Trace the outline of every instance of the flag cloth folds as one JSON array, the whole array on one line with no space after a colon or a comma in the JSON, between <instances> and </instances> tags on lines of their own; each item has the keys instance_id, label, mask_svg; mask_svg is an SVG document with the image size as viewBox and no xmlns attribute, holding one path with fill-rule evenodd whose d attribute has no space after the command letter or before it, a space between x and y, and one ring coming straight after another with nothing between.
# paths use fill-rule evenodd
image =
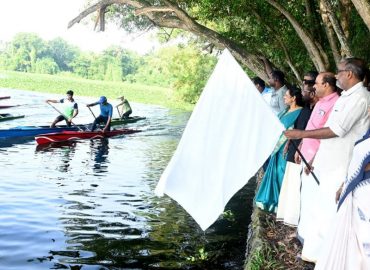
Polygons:
<instances>
[{"instance_id":1,"label":"flag cloth folds","mask_svg":"<svg viewBox=\"0 0 370 270\"><path fill-rule=\"evenodd\" d=\"M225 49L220 57L218 62L199 99L187 124L177 148L173 156L161 177L155 190L156 195L160 196L166 194L179 203L194 219L204 231L211 226L223 212L226 204L237 191L241 189L258 170L272 152L284 128L243 70L233 57L229 51Z\"/></svg>"}]
</instances>

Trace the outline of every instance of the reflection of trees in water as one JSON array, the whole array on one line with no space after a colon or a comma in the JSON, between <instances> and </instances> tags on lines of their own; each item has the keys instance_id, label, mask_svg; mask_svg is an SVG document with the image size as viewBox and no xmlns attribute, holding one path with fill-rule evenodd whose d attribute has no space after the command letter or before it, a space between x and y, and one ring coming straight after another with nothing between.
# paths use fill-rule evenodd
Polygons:
<instances>
[{"instance_id":1,"label":"reflection of trees in water","mask_svg":"<svg viewBox=\"0 0 370 270\"><path fill-rule=\"evenodd\" d=\"M154 190L161 175L171 158L176 148L179 141L175 139L169 139L164 141L158 142L150 147L145 153L147 162L145 167L144 176L149 186Z\"/></svg>"},{"instance_id":2,"label":"reflection of trees in water","mask_svg":"<svg viewBox=\"0 0 370 270\"><path fill-rule=\"evenodd\" d=\"M161 198L154 197L142 198L149 204L153 206L153 210L145 214L150 228L149 236L152 243L157 243L157 247L151 244L152 248L150 252L155 255L152 259L158 262L159 267L178 267L206 269L241 269L243 265L245 250L245 246L252 207L252 201L254 194L254 180L247 185L232 198L226 207L227 215L223 218L221 218L204 233L186 211L173 200L166 196ZM154 191L161 175L174 153L179 141L179 137L173 137L172 133L165 139L161 138L153 143L145 153L147 158L145 175L146 181L152 190ZM156 260L162 257L162 260Z\"/></svg>"},{"instance_id":3,"label":"reflection of trees in water","mask_svg":"<svg viewBox=\"0 0 370 270\"><path fill-rule=\"evenodd\" d=\"M123 195L124 190L119 191L119 199L115 198L116 193L110 194L104 194L108 201L118 202L120 207L107 212L103 212L96 208L98 198L91 194L92 188L82 188L69 194L71 199L65 209L65 215L61 218L64 226L68 245L70 250L81 250L79 258L62 258L65 263L72 263L107 266L108 268L171 269L241 269L243 262L250 204L246 202L245 189L229 203L227 209L234 213L234 220L222 219L204 233L187 213L174 201L167 197L158 198L154 196L153 192L161 174L167 165L179 141L179 137L168 131L168 134L160 134L156 136L140 137L144 146L145 164L145 170L137 173L141 179L137 185L143 184L149 186L151 191L147 192L143 186L138 193ZM107 168L109 149L108 140L95 140L89 142L90 152L85 156L88 165L95 172L104 172Z\"/></svg>"},{"instance_id":4,"label":"reflection of trees in water","mask_svg":"<svg viewBox=\"0 0 370 270\"><path fill-rule=\"evenodd\" d=\"M153 204L157 204L158 212L150 214L151 220L149 223L152 229L149 235L151 241L157 243L171 243L172 247L168 250L162 250L166 253L171 253L177 263L181 263L181 267L185 268L190 267L195 267L201 269L242 269L245 251L245 246L252 208L252 204L254 185L254 181L251 181L230 200L225 209L228 213L232 213L232 218L221 217L204 233L200 228L184 209L173 200L168 197L158 198L152 198ZM168 266L164 261L163 267Z\"/></svg>"}]
</instances>

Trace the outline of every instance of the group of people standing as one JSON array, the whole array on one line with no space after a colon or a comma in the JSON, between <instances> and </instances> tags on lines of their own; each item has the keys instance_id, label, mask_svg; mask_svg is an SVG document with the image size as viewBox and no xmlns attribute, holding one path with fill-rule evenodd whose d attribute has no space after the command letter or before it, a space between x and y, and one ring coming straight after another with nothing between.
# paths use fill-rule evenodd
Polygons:
<instances>
[{"instance_id":1,"label":"group of people standing","mask_svg":"<svg viewBox=\"0 0 370 270\"><path fill-rule=\"evenodd\" d=\"M276 113L286 130L281 136L273 152L264 166L264 175L255 198L256 204L259 208L276 214L277 219L288 225L297 226L297 236L303 245L301 258L306 261L316 263L316 269L370 269L370 113L369 70L365 62L358 58L348 58L340 61L336 74L329 72L309 72L304 76L302 89L286 86L282 71L271 71L269 82L271 89L267 89L260 77L254 79L255 85L271 108Z\"/></svg>"},{"instance_id":2,"label":"group of people standing","mask_svg":"<svg viewBox=\"0 0 370 270\"><path fill-rule=\"evenodd\" d=\"M57 123L62 121L66 121L67 126L71 126L73 124L72 120L78 115L78 105L73 97L74 93L72 90L68 90L66 94L66 98L58 100L46 100L47 104L54 103L59 103L63 104L64 111L62 113L54 107L60 114L60 115L56 117L50 127L55 127ZM90 107L98 105L100 106L100 112L99 116L95 118L94 122L92 122L91 131L97 130L96 129L99 124L103 124L104 126L102 129L103 132L110 131L110 127L113 114L113 106L110 104L105 96L101 96L98 101L86 105L90 110ZM120 119L127 119L132 112L132 109L127 99L123 96L119 97L120 103L116 107L120 116Z\"/></svg>"}]
</instances>

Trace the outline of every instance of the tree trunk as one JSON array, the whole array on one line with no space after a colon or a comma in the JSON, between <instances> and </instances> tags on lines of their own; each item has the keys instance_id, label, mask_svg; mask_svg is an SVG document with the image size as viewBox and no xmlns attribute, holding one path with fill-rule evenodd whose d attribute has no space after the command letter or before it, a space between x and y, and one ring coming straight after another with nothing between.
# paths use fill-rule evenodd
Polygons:
<instances>
[{"instance_id":1,"label":"tree trunk","mask_svg":"<svg viewBox=\"0 0 370 270\"><path fill-rule=\"evenodd\" d=\"M102 7L107 7L114 4L121 5L126 5L133 8L136 16L146 16L154 25L158 27L175 28L184 30L206 39L220 49L227 48L236 59L247 67L258 76L264 80L268 80L268 77L260 60L256 55L249 53L231 40L224 37L218 33L198 23L177 5L171 2L172 1L163 0L165 5L158 6L150 5L148 2L140 0L102 0L97 3L89 7L83 11L75 18L68 23L68 28L72 27L75 23L79 23L84 18L96 11L100 11Z\"/></svg>"},{"instance_id":2,"label":"tree trunk","mask_svg":"<svg viewBox=\"0 0 370 270\"><path fill-rule=\"evenodd\" d=\"M304 2L307 16L308 18L309 24L313 26L316 26L312 10L312 6L311 5L312 1L308 0L305 0ZM309 28L310 34L312 36L314 36L316 28L317 27L311 27L313 28Z\"/></svg>"},{"instance_id":3,"label":"tree trunk","mask_svg":"<svg viewBox=\"0 0 370 270\"><path fill-rule=\"evenodd\" d=\"M352 53L350 48L348 44L348 41L342 28L339 22L339 21L335 15L335 11L334 11L332 6L328 0L321 0L320 3L324 8L327 12L327 15L331 23L336 34L340 44L341 44L341 55L345 57L351 57Z\"/></svg>"},{"instance_id":4,"label":"tree trunk","mask_svg":"<svg viewBox=\"0 0 370 270\"><path fill-rule=\"evenodd\" d=\"M349 26L350 28L350 14L353 6L352 5L351 0L341 0L339 1L340 19L340 23L347 39L349 38L350 31Z\"/></svg>"},{"instance_id":5,"label":"tree trunk","mask_svg":"<svg viewBox=\"0 0 370 270\"><path fill-rule=\"evenodd\" d=\"M278 3L274 0L266 0L266 3L267 2L274 7L279 11L286 17L293 27L305 46L315 66L318 71L324 71L328 69L329 67L329 62L326 62L324 58L323 60L322 53L326 54L324 53L326 52L320 52L320 50L315 43L313 39L309 34L299 23L289 12Z\"/></svg>"},{"instance_id":6,"label":"tree trunk","mask_svg":"<svg viewBox=\"0 0 370 270\"><path fill-rule=\"evenodd\" d=\"M370 4L369 0L352 0L352 2L357 10L359 14L363 20L365 24L369 30L370 32Z\"/></svg>"},{"instance_id":7,"label":"tree trunk","mask_svg":"<svg viewBox=\"0 0 370 270\"><path fill-rule=\"evenodd\" d=\"M326 12L325 6L320 3L320 12L325 30L333 56L335 62L338 67L338 65L341 59L341 57L338 49L336 37L332 26L330 21L327 15L327 10Z\"/></svg>"}]
</instances>

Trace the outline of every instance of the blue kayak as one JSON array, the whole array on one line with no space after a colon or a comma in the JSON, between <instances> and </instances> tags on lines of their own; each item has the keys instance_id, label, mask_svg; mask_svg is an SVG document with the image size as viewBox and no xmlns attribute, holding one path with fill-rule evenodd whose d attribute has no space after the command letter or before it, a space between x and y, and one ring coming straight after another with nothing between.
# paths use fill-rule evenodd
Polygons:
<instances>
[{"instance_id":1,"label":"blue kayak","mask_svg":"<svg viewBox=\"0 0 370 270\"><path fill-rule=\"evenodd\" d=\"M0 140L7 139L19 138L32 137L36 136L40 134L46 134L59 132L66 131L74 131L79 130L79 127L83 129L87 129L85 125L73 126L69 127L65 125L61 125L63 126L59 126L52 128L48 126L21 126L8 129L0 129Z\"/></svg>"}]
</instances>

